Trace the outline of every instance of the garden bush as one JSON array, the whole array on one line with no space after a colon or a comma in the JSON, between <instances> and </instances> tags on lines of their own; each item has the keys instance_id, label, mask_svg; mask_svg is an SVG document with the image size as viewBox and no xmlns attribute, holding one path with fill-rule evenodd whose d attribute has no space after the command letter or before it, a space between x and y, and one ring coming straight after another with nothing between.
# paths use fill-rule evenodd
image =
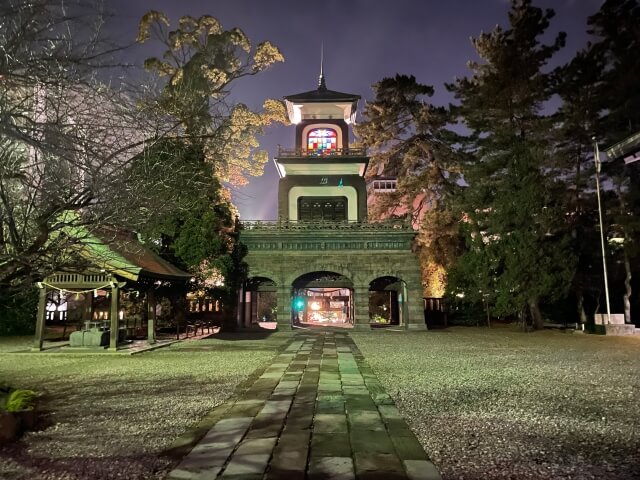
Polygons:
<instances>
[{"instance_id":1,"label":"garden bush","mask_svg":"<svg viewBox=\"0 0 640 480\"><path fill-rule=\"evenodd\" d=\"M33 334L35 329L38 295L36 289L31 289L26 291L14 292L0 291L0 336Z\"/></svg>"},{"instance_id":2,"label":"garden bush","mask_svg":"<svg viewBox=\"0 0 640 480\"><path fill-rule=\"evenodd\" d=\"M13 390L9 396L4 407L7 412L20 412L34 409L37 401L37 394L31 390Z\"/></svg>"}]
</instances>

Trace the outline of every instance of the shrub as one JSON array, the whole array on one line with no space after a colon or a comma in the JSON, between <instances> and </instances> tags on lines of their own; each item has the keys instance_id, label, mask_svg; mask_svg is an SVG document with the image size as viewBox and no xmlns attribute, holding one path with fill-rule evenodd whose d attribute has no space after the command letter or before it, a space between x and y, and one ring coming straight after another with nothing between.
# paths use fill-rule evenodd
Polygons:
<instances>
[{"instance_id":1,"label":"shrub","mask_svg":"<svg viewBox=\"0 0 640 480\"><path fill-rule=\"evenodd\" d=\"M37 399L37 394L31 390L14 390L9 396L5 405L5 410L8 412L18 412L27 410L31 410L35 407Z\"/></svg>"},{"instance_id":2,"label":"shrub","mask_svg":"<svg viewBox=\"0 0 640 480\"><path fill-rule=\"evenodd\" d=\"M16 335L33 334L35 330L35 325L37 310L38 294L36 288L18 292L0 291L0 336Z\"/></svg>"}]
</instances>

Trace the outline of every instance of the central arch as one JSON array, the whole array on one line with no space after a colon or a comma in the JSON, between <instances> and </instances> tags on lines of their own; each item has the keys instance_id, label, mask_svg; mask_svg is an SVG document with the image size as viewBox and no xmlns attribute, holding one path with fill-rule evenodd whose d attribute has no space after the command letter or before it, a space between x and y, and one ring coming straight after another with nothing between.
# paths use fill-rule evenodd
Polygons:
<instances>
[{"instance_id":1,"label":"central arch","mask_svg":"<svg viewBox=\"0 0 640 480\"><path fill-rule=\"evenodd\" d=\"M294 325L310 326L352 327L354 316L353 289L353 281L344 275L330 271L315 271L298 276L292 283L293 294L292 305L292 320Z\"/></svg>"}]
</instances>

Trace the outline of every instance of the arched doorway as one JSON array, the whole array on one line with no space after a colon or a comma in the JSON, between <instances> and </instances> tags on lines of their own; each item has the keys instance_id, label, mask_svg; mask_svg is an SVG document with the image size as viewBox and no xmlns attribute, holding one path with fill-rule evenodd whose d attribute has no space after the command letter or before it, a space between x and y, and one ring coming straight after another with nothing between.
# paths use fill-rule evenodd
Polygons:
<instances>
[{"instance_id":1,"label":"arched doorway","mask_svg":"<svg viewBox=\"0 0 640 480\"><path fill-rule=\"evenodd\" d=\"M293 283L292 315L293 323L302 326L318 326L349 327L353 325L354 314L353 295L353 283L348 277L334 272L324 271L306 273L297 278Z\"/></svg>"},{"instance_id":2,"label":"arched doorway","mask_svg":"<svg viewBox=\"0 0 640 480\"><path fill-rule=\"evenodd\" d=\"M266 277L257 276L249 279L245 282L242 317L243 315L242 323L246 326L263 322L273 322L276 320L277 300L277 286L276 282Z\"/></svg>"},{"instance_id":3,"label":"arched doorway","mask_svg":"<svg viewBox=\"0 0 640 480\"><path fill-rule=\"evenodd\" d=\"M388 325L399 325L403 323L403 301L405 288L403 280L397 277L391 276L382 276L371 281L369 285L369 315L373 324Z\"/></svg>"}]
</instances>

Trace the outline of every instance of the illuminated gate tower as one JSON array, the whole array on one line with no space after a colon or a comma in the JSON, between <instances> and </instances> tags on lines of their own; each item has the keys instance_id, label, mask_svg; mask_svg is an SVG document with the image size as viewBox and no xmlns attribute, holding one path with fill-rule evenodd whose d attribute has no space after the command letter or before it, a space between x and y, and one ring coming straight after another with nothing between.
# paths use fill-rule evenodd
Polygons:
<instances>
[{"instance_id":1,"label":"illuminated gate tower","mask_svg":"<svg viewBox=\"0 0 640 480\"><path fill-rule=\"evenodd\" d=\"M295 126L295 148L280 148L275 160L280 177L278 191L278 221L245 221L239 238L248 248L249 279L241 293L240 323L246 325L262 320L277 320L279 328L289 328L293 325L368 328L372 325L396 324L408 329L425 329L420 268L411 247L415 234L410 224L403 221L372 223L367 222L367 191L364 177L368 162L365 149L349 145L349 125L354 122L359 96L328 90L321 72L318 89L285 97L289 118Z\"/></svg>"}]
</instances>

